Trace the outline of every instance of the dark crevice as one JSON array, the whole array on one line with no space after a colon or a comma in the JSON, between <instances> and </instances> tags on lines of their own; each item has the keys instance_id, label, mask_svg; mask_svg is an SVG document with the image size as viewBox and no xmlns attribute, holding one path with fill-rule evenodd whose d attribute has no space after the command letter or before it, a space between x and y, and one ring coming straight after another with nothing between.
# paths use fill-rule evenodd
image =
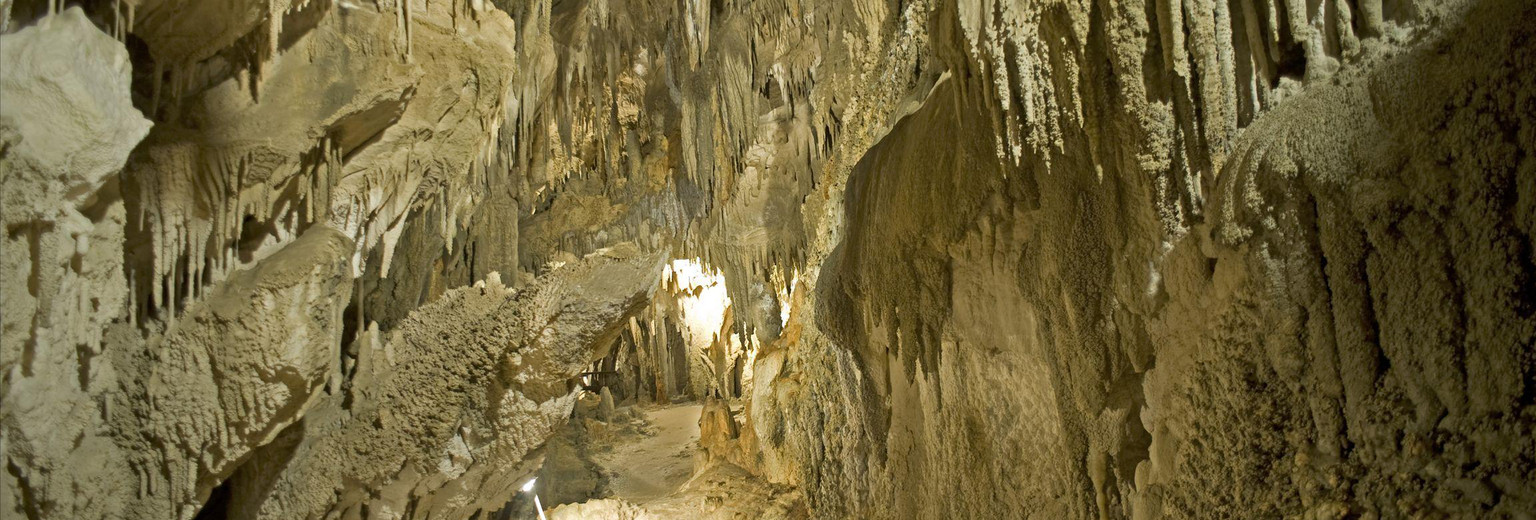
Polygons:
<instances>
[{"instance_id":1,"label":"dark crevice","mask_svg":"<svg viewBox=\"0 0 1536 520\"><path fill-rule=\"evenodd\" d=\"M208 498L193 520L225 520L231 518L231 480L226 480L213 489Z\"/></svg>"}]
</instances>

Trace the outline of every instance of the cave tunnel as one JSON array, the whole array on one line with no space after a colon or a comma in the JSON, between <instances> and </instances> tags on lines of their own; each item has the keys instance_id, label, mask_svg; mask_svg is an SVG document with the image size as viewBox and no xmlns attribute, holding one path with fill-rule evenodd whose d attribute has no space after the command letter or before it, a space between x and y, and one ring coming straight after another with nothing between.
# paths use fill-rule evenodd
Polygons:
<instances>
[{"instance_id":1,"label":"cave tunnel","mask_svg":"<svg viewBox=\"0 0 1536 520\"><path fill-rule=\"evenodd\" d=\"M0 458L0 517L24 519L1162 519L1536 518L1536 1L1499 0L0 0Z\"/></svg>"}]
</instances>

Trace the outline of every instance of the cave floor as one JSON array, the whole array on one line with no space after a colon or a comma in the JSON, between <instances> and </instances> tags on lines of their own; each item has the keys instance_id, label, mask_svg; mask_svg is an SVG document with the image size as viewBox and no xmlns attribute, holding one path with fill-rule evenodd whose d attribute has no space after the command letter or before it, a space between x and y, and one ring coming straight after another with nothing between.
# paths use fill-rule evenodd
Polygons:
<instances>
[{"instance_id":1,"label":"cave floor","mask_svg":"<svg viewBox=\"0 0 1536 520\"><path fill-rule=\"evenodd\" d=\"M654 435L617 435L608 444L609 449L597 453L593 459L609 477L608 488L614 498L638 503L653 500L675 492L692 477L699 446L700 428L698 423L703 407L698 404L684 404L645 409L641 410Z\"/></svg>"},{"instance_id":2,"label":"cave floor","mask_svg":"<svg viewBox=\"0 0 1536 520\"><path fill-rule=\"evenodd\" d=\"M583 451L606 478L606 491L602 498L558 506L546 511L549 519L765 518L808 518L808 513L799 492L789 487L769 483L730 463L706 461L699 447L699 419L703 406L698 404L674 405L621 409L609 423L588 422L574 442L585 445Z\"/></svg>"}]
</instances>

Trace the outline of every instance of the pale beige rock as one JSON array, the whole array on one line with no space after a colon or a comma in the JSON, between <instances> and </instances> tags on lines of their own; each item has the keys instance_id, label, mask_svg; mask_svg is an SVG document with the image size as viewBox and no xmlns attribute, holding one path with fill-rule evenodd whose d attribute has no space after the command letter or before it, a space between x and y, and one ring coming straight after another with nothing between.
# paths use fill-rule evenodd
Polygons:
<instances>
[{"instance_id":1,"label":"pale beige rock","mask_svg":"<svg viewBox=\"0 0 1536 520\"><path fill-rule=\"evenodd\" d=\"M115 180L130 151L147 133L151 124L130 104L128 53L107 35L95 28L80 9L72 9L0 38L0 196L0 325L0 444L9 471L0 481L0 511L38 511L57 518L107 516L118 506L112 498L132 493L127 459L114 447L106 419L118 371L105 353L120 347L104 340L104 329L124 311L127 294L122 265L124 209Z\"/></svg>"},{"instance_id":2,"label":"pale beige rock","mask_svg":"<svg viewBox=\"0 0 1536 520\"><path fill-rule=\"evenodd\" d=\"M571 412L577 394L567 383L597 356L597 345L611 343L627 316L640 308L657 285L662 265L659 255L643 254L626 243L555 270L521 290L509 289L495 274L474 286L450 290L437 301L415 311L387 338L373 338L359 348L358 371L348 391L327 396L286 443L278 443L256 457L271 459L234 478L229 512L241 518L305 518L381 516L467 518L484 509L495 510L508 501L539 462L526 459Z\"/></svg>"},{"instance_id":3,"label":"pale beige rock","mask_svg":"<svg viewBox=\"0 0 1536 520\"><path fill-rule=\"evenodd\" d=\"M0 103L5 237L3 302L4 512L18 516L86 518L219 516L464 518L490 515L540 462L537 447L554 431L615 425L585 418L567 425L574 373L596 372L616 405L713 397L700 457L729 463L662 502L606 500L564 507L561 514L683 516L801 513L827 518L1155 518L1516 517L1534 509L1535 221L1531 5L1517 0L1037 0L646 0L112 1L39 21L54 3L0 1L6 96ZM620 250L584 257L624 241L711 274L707 283L657 283L591 266L631 264ZM63 33L83 45L32 45Z\"/></svg>"},{"instance_id":4,"label":"pale beige rock","mask_svg":"<svg viewBox=\"0 0 1536 520\"><path fill-rule=\"evenodd\" d=\"M260 447L272 442L287 427L300 420L324 394L327 383L338 371L343 296L351 292L349 254L354 244L338 231L318 225L249 271L238 271L159 338L150 338L146 347L157 354L145 386L145 396L154 407L143 433L149 439L176 439L175 450L167 450L162 460L139 460L141 467L170 467L169 476L145 476L151 488L163 489L163 508L191 518L215 486L226 479ZM196 468L184 473L179 468Z\"/></svg>"}]
</instances>

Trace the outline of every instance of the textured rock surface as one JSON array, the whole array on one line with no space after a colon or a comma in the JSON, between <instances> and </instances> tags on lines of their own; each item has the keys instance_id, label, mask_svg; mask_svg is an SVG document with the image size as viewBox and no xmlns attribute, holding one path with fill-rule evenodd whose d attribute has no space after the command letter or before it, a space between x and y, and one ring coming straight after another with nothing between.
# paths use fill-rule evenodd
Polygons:
<instances>
[{"instance_id":1,"label":"textured rock surface","mask_svg":"<svg viewBox=\"0 0 1536 520\"><path fill-rule=\"evenodd\" d=\"M42 23L0 37L0 187L0 218L5 234L0 237L0 325L0 438L7 464L0 510L33 511L60 518L110 515L114 504L92 498L133 493L126 456L115 449L103 416L110 412L112 387L119 375L107 358L116 347L102 333L113 319L123 314L127 297L122 261L125 213L116 177L132 148L148 133L150 123L129 105L129 53L108 36L96 29L79 9L73 9Z\"/></svg>"},{"instance_id":2,"label":"textured rock surface","mask_svg":"<svg viewBox=\"0 0 1536 520\"><path fill-rule=\"evenodd\" d=\"M1470 8L1420 6L1422 20L1458 20L1441 27L1416 26L1403 51L1373 39L1344 57L1355 62L1336 72L1327 46L1304 49L1306 74L1265 94L1244 114L1244 89L1231 90L1229 59L1261 60L1241 32L1225 41L1199 29L1210 19L1157 10L1152 33L1135 31L1142 7L1045 11L1033 62L1055 68L1038 83L995 82L1022 94L1027 135L1001 158L987 143L1014 141L1007 117L991 128L970 123L997 115L992 87L964 81L963 69L940 81L924 103L864 154L847 179L841 239L827 248L800 324L790 323L784 357L770 392L753 407L761 438L778 445L821 513L879 516L1184 517L1379 514L1388 516L1513 514L1530 509L1531 368L1530 262L1528 152L1518 135L1529 132L1529 85L1513 64L1529 60L1524 25L1504 22L1531 18L1528 6L1488 1ZM1327 42L1354 37L1324 26ZM854 432L830 440L825 430Z\"/></svg>"},{"instance_id":3,"label":"textured rock surface","mask_svg":"<svg viewBox=\"0 0 1536 520\"><path fill-rule=\"evenodd\" d=\"M803 496L812 516L830 518L1027 517L1032 518L1518 517L1536 509L1536 163L1535 6L1519 0L686 0L91 1L56 15L53 2L0 0L0 167L4 240L0 509L29 518L466 517L499 509L571 406L573 384L604 386L620 403L720 397L710 413L711 454ZM650 505L607 502L567 507L566 514L642 515ZM667 512L698 507L681 494Z\"/></svg>"},{"instance_id":4,"label":"textured rock surface","mask_svg":"<svg viewBox=\"0 0 1536 520\"><path fill-rule=\"evenodd\" d=\"M536 466L523 461L571 412L577 393L565 384L591 362L597 345L612 342L629 314L643 306L661 273L661 257L640 254L631 247L619 247L557 270L518 292L503 286L497 274L472 287L450 290L436 301L412 312L386 340L370 329L356 345L358 359L349 391L328 396L297 431L286 433L292 445L273 444L262 462L232 479L230 511L236 517L282 518L471 516L479 510L496 510L511 497Z\"/></svg>"},{"instance_id":5,"label":"textured rock surface","mask_svg":"<svg viewBox=\"0 0 1536 520\"><path fill-rule=\"evenodd\" d=\"M138 511L146 515L159 508L188 516L207 499L209 491L229 477L254 450L272 441L283 429L301 419L338 368L342 308L339 299L350 291L348 255L353 243L334 230L319 225L250 270L236 272L161 337L152 337L145 346L153 357L123 363L142 375L143 387L129 386L128 402L148 401L149 412L123 421L134 425L136 435L123 434L121 443L139 455L152 450L153 439L175 440L157 457L142 457L133 464L145 472L146 487L162 490ZM153 468L170 468L158 476Z\"/></svg>"}]
</instances>

